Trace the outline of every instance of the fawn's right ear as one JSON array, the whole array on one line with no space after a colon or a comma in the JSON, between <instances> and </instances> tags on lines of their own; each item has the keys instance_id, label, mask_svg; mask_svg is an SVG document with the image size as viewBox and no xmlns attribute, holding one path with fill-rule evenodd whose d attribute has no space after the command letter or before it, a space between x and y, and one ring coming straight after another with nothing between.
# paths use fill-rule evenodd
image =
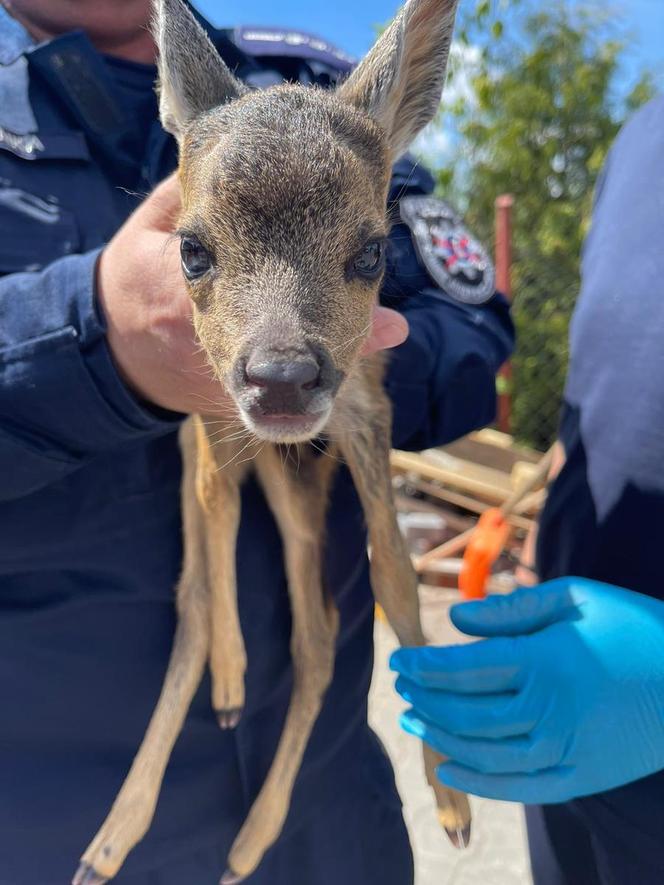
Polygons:
<instances>
[{"instance_id":1,"label":"fawn's right ear","mask_svg":"<svg viewBox=\"0 0 664 885\"><path fill-rule=\"evenodd\" d=\"M393 160L403 154L420 130L432 120L439 106L444 83L448 57L458 0L408 0L368 54L339 90L340 97L366 112L384 128Z\"/></svg>"},{"instance_id":2,"label":"fawn's right ear","mask_svg":"<svg viewBox=\"0 0 664 885\"><path fill-rule=\"evenodd\" d=\"M240 97L248 90L231 72L221 58L205 32L182 0L153 0L154 7L153 32L159 51L158 61L160 114L162 126L180 140L187 124L202 113Z\"/></svg>"}]
</instances>

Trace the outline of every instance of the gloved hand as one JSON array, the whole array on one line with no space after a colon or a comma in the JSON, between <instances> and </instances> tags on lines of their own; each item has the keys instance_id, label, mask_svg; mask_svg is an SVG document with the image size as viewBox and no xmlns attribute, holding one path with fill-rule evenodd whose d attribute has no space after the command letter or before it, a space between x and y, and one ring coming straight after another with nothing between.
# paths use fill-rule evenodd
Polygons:
<instances>
[{"instance_id":1,"label":"gloved hand","mask_svg":"<svg viewBox=\"0 0 664 885\"><path fill-rule=\"evenodd\" d=\"M396 689L414 707L402 716L403 729L423 739L451 759L437 769L440 780L448 786L484 797L528 803L554 803L615 788L664 768L664 602L620 588L578 578L564 578L504 595L452 607L451 620L463 633L489 638L466 645L399 650L392 655L391 666L400 673Z\"/></svg>"}]
</instances>

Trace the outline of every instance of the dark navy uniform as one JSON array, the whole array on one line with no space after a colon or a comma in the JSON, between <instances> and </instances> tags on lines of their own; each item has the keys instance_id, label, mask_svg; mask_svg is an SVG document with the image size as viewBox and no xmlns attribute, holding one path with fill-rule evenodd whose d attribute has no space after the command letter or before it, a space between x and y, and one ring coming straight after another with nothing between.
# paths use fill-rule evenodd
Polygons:
<instances>
[{"instance_id":1,"label":"dark navy uniform","mask_svg":"<svg viewBox=\"0 0 664 885\"><path fill-rule=\"evenodd\" d=\"M662 241L664 213L664 96L639 111L618 136L598 188L592 228L584 249L582 291L572 325L570 368L560 433L566 453L566 464L552 487L542 516L538 550L538 571L543 580L571 574L591 578L664 599L661 529L664 524L664 256ZM562 805L528 811L534 874L537 885L661 885L664 879L664 771L624 787Z\"/></svg>"},{"instance_id":2,"label":"dark navy uniform","mask_svg":"<svg viewBox=\"0 0 664 885\"><path fill-rule=\"evenodd\" d=\"M70 879L81 853L105 817L138 748L161 687L174 629L173 591L180 565L178 416L147 407L135 399L115 371L95 293L95 266L100 249L154 185L175 167L175 145L158 124L152 67L101 57L82 33L67 34L37 47L7 14L0 11L0 630L0 881L4 885L62 885ZM306 754L283 835L251 880L252 885L408 884L412 879L412 861L390 766L366 721L366 702L372 666L372 612L362 511L348 473L341 469L330 500L326 573L342 616L335 676ZM266 775L280 733L290 693L289 608L279 536L262 495L252 479L244 486L237 556L241 619L249 658L246 712L237 731L222 733L211 712L209 681L203 684L173 753L151 831L129 857L117 885L214 885L223 870L228 850ZM412 334L392 359L387 385L395 406L394 440L398 446L420 448L446 441L492 420L495 406L494 373L511 350L513 333L506 304L498 295L481 309L457 304L436 288L417 258L407 229L397 224L385 297L408 317ZM349 61L316 38L287 34L262 41L255 31L209 31L228 64L256 85L284 76L327 85L351 66ZM430 192L434 184L427 172L407 161L396 168L391 197Z\"/></svg>"}]
</instances>

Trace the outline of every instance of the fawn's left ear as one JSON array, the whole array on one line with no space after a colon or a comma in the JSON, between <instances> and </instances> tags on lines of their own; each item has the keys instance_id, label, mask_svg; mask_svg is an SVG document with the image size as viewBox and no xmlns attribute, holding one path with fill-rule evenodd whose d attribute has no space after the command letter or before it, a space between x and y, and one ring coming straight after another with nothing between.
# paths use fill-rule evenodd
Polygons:
<instances>
[{"instance_id":1,"label":"fawn's left ear","mask_svg":"<svg viewBox=\"0 0 664 885\"><path fill-rule=\"evenodd\" d=\"M159 50L159 83L160 115L163 127L180 140L184 129L189 122L204 112L240 97L248 90L231 72L221 58L205 32L182 0L153 0L154 13L153 24L153 34Z\"/></svg>"},{"instance_id":2,"label":"fawn's left ear","mask_svg":"<svg viewBox=\"0 0 664 885\"><path fill-rule=\"evenodd\" d=\"M405 152L414 138L432 119L438 108L443 88L457 4L458 0L409 0L366 57L338 91L340 97L370 114L387 133L389 146L395 159Z\"/></svg>"}]
</instances>

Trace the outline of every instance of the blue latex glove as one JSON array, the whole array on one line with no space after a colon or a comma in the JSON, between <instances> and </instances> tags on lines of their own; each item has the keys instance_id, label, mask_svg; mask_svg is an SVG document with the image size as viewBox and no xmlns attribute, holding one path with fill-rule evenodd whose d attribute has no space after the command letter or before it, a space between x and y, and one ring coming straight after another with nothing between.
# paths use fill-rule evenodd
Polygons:
<instances>
[{"instance_id":1,"label":"blue latex glove","mask_svg":"<svg viewBox=\"0 0 664 885\"><path fill-rule=\"evenodd\" d=\"M398 650L392 657L391 666L400 673L396 688L413 708L402 716L403 729L427 741L451 760L438 768L440 781L459 790L491 798L528 803L554 803L615 788L664 768L664 602L640 594L584 579L564 578L513 593L455 606L451 611L452 622L466 634L490 638L467 645Z\"/></svg>"}]
</instances>

